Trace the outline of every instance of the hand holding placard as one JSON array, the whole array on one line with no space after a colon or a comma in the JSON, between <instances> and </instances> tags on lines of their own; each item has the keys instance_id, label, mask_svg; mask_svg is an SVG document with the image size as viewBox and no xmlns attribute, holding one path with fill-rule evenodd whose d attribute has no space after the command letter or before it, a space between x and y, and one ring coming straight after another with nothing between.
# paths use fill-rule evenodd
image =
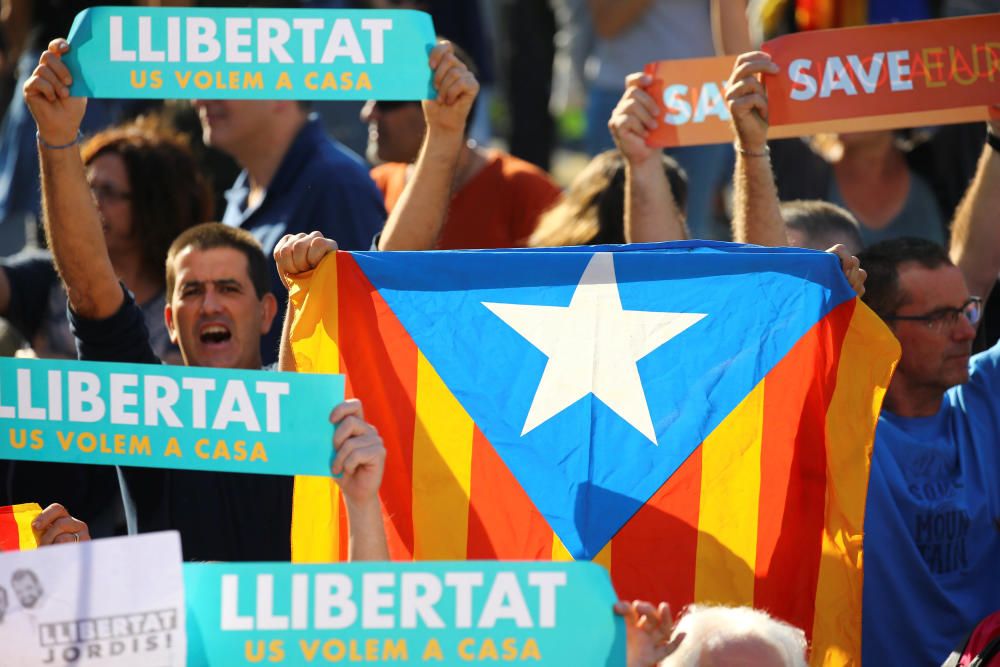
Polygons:
<instances>
[{"instance_id":1,"label":"hand holding placard","mask_svg":"<svg viewBox=\"0 0 1000 667\"><path fill-rule=\"evenodd\" d=\"M32 75L25 84L23 90L25 101L37 125L40 139L48 146L61 146L72 144L77 137L86 107L86 98L70 97L70 86L74 80L61 57L71 48L63 38L51 40L47 49L41 56L39 62Z\"/></svg>"}]
</instances>

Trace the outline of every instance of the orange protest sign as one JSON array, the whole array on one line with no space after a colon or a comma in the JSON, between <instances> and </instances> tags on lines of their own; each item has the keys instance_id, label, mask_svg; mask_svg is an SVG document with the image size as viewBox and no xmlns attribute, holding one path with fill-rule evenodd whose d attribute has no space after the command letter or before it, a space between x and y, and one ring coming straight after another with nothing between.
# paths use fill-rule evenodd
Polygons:
<instances>
[{"instance_id":1,"label":"orange protest sign","mask_svg":"<svg viewBox=\"0 0 1000 667\"><path fill-rule=\"evenodd\" d=\"M1000 14L913 22L789 35L764 44L763 50L769 53L781 69L781 74L766 78L772 123L781 125L901 113L941 110L1000 102L1000 90L995 83L1000 77Z\"/></svg>"},{"instance_id":2,"label":"orange protest sign","mask_svg":"<svg viewBox=\"0 0 1000 667\"><path fill-rule=\"evenodd\" d=\"M1000 103L1000 37L1000 14L811 32L781 37L763 45L781 69L778 75L766 77L772 138L783 138L817 133L886 129L987 120L990 116L989 105ZM650 145L664 147L730 142L733 138L724 97L725 88L735 57L723 57L666 61L648 64L644 71L654 79L647 90L661 107L661 125L646 140Z\"/></svg>"}]
</instances>

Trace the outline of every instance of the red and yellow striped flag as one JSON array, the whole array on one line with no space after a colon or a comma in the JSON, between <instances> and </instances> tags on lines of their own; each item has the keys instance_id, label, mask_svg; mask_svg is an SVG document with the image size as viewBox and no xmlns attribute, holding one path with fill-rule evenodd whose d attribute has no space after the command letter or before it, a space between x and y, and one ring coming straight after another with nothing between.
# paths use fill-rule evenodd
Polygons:
<instances>
[{"instance_id":1,"label":"red and yellow striped flag","mask_svg":"<svg viewBox=\"0 0 1000 667\"><path fill-rule=\"evenodd\" d=\"M9 551L28 550L37 548L37 543L30 524L42 511L39 503L26 503L10 506L0 507L0 552Z\"/></svg>"},{"instance_id":2,"label":"red and yellow striped flag","mask_svg":"<svg viewBox=\"0 0 1000 667\"><path fill-rule=\"evenodd\" d=\"M620 597L668 601L675 610L695 601L755 606L805 630L811 641L815 665L858 664L860 653L863 518L873 435L883 396L899 353L898 344L880 320L859 300L847 298L811 326L592 560L608 568ZM403 560L520 559L567 560L570 554L504 461L416 343L353 255L340 253L291 290L296 309L291 344L299 371L346 373L348 394L363 398L366 419L377 427L389 451L381 495L392 557ZM346 518L334 482L323 478L297 478L292 533L293 559L301 563L347 559Z\"/></svg>"}]
</instances>

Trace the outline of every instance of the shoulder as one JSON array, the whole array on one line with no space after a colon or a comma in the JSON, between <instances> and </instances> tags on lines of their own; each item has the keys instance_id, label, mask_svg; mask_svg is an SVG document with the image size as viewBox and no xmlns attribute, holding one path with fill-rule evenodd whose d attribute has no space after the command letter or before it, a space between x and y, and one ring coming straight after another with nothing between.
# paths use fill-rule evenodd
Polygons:
<instances>
[{"instance_id":1,"label":"shoulder","mask_svg":"<svg viewBox=\"0 0 1000 667\"><path fill-rule=\"evenodd\" d=\"M559 186L555 183L547 172L528 162L509 154L498 151L491 151L486 170L495 170L501 180L517 194L530 196L536 199L543 199L551 202L560 197L562 192Z\"/></svg>"}]
</instances>

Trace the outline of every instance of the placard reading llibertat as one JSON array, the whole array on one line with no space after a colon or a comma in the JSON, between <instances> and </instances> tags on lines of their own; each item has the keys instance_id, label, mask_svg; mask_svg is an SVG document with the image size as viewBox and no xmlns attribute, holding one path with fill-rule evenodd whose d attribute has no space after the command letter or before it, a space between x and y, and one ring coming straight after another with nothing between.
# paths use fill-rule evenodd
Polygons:
<instances>
[{"instance_id":1,"label":"placard reading llibertat","mask_svg":"<svg viewBox=\"0 0 1000 667\"><path fill-rule=\"evenodd\" d=\"M375 99L414 100L434 97L428 55L436 40L430 15L414 11L182 8L94 7L78 14L68 37L71 47L64 60L74 77L71 93L75 96L126 98L286 99L355 100Z\"/></svg>"},{"instance_id":2,"label":"placard reading llibertat","mask_svg":"<svg viewBox=\"0 0 1000 667\"><path fill-rule=\"evenodd\" d=\"M333 456L331 410L344 399L344 376L139 364L0 358L0 459L112 465L267 474L328 476Z\"/></svg>"}]
</instances>

